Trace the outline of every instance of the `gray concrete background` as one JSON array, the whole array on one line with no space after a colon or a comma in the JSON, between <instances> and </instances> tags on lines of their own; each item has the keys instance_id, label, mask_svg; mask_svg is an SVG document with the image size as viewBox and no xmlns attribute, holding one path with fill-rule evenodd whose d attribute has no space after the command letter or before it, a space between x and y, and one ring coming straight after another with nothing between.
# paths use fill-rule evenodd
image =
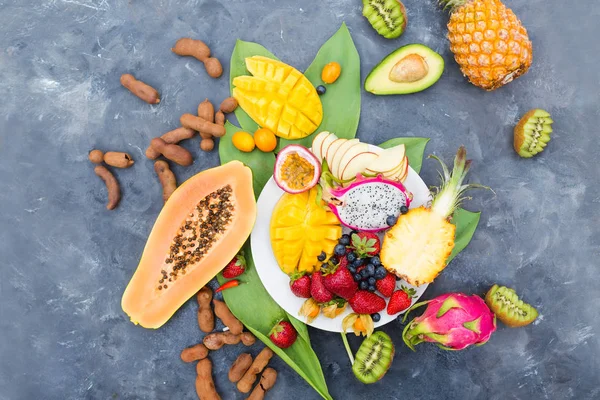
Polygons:
<instances>
[{"instance_id":1,"label":"gray concrete background","mask_svg":"<svg viewBox=\"0 0 600 400\"><path fill-rule=\"evenodd\" d=\"M473 242L426 292L426 298L449 291L483 293L494 282L512 286L541 312L535 324L519 330L500 327L485 347L449 353L423 343L414 354L401 343L401 322L384 327L398 345L395 361L382 382L365 387L353 378L339 335L310 331L334 398L429 399L600 399L600 371L598 263L600 252L598 154L600 59L596 39L600 34L600 9L594 1L563 2L556 0L507 1L527 27L534 45L534 65L529 73L506 87L489 94L465 82L451 56L445 35L447 16L433 1L405 0L409 18L408 31L400 39L389 41L379 37L362 17L360 0L310 1L228 1L0 0L0 333L0 399L194 399L194 367L179 361L179 350L200 340L193 302L187 303L161 330L151 331L132 325L120 309L120 297L135 268L150 229L162 205L160 189L150 163L141 156L150 139L177 126L180 114L193 111L205 96L216 103L228 94L228 79L212 80L195 59L177 57L168 50L179 37L190 36L206 40L229 74L228 60L237 38L259 42L299 70L307 67L322 44L345 20L360 52L363 78L381 58L400 45L422 42L445 56L446 69L440 82L425 92L402 97L376 97L364 92L359 137L375 144L400 135L432 137L427 150L450 160L459 145L466 144L474 163L470 180L492 186L497 194L478 192L465 208L484 211ZM548 109L555 120L555 134L546 151L533 160L519 159L511 148L512 128L522 114L534 106ZM88 149L129 151L137 161L132 169L115 171L123 190L123 199L116 212L105 211L105 188L87 161ZM268 398L318 398L308 385L280 360L273 361L280 378ZM161 106L148 106L119 86L119 75L130 71L162 92ZM243 398L228 381L225 373L241 348L233 347L214 354L216 384L225 399ZM192 168L174 168L180 181L219 162L217 153L200 153L197 138L185 143L197 157ZM422 173L427 184L436 184L435 162L426 160Z\"/></svg>"}]
</instances>

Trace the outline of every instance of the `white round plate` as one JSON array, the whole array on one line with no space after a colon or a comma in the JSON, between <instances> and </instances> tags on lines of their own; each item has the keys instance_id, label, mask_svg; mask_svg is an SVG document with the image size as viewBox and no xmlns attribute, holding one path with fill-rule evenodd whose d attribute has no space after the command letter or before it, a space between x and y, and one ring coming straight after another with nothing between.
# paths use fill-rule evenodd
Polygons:
<instances>
[{"instance_id":1,"label":"white round plate","mask_svg":"<svg viewBox=\"0 0 600 400\"><path fill-rule=\"evenodd\" d=\"M296 297L289 288L289 278L279 267L272 250L270 236L270 224L272 212L279 199L285 193L280 187L279 189L272 176L261 192L257 204L258 213L255 225L251 235L251 245L253 260L262 283L271 296L286 312L302 321L306 322L305 318L299 315L299 310L306 299ZM406 189L414 195L410 208L414 208L427 204L430 200L430 191L418 174L411 167L404 183ZM342 332L342 319L353 311L348 305L345 312L333 319L320 315L307 325L323 330L334 332ZM415 287L400 279L395 287L399 288L403 285L407 287L413 287L416 291L416 295L413 299L413 305L427 288L427 284ZM397 318L399 314L390 317L385 310L380 313L382 319L374 326L378 327L386 324Z\"/></svg>"}]
</instances>

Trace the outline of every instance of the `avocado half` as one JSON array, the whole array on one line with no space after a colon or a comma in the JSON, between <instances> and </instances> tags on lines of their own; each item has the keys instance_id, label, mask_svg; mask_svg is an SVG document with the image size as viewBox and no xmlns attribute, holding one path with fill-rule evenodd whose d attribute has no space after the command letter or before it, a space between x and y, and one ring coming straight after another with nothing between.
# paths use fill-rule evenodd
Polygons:
<instances>
[{"instance_id":1,"label":"avocado half","mask_svg":"<svg viewBox=\"0 0 600 400\"><path fill-rule=\"evenodd\" d=\"M400 48L392 52L386 57L370 72L365 81L365 90L377 95L408 94L422 91L431 86L438 81L442 74L444 69L444 60L440 55L428 47L421 44L411 44ZM395 66L408 57L415 57L414 55L420 56L426 72L424 76L417 80L401 82L392 80L390 74Z\"/></svg>"}]
</instances>

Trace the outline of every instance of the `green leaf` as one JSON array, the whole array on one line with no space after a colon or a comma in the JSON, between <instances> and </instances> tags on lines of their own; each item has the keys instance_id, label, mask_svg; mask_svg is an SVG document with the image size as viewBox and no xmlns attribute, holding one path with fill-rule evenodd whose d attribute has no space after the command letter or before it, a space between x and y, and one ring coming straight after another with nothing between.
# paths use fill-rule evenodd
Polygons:
<instances>
[{"instance_id":1,"label":"green leaf","mask_svg":"<svg viewBox=\"0 0 600 400\"><path fill-rule=\"evenodd\" d=\"M249 241L244 248L247 266L244 276L245 285L238 286L234 289L223 292L223 297L231 311L253 334L267 345L301 376L325 399L331 399L319 360L311 346L307 326L283 310L270 296L262 284L256 270L252 255ZM224 164L232 160L239 160L251 168L253 174L254 196L258 197L262 189L273 173L275 158L272 153L265 153L256 149L249 153L241 152L234 147L231 138L239 128L228 122L226 126L226 135L220 139L219 148L220 162ZM299 334L297 341L289 349L281 349L275 346L268 337L271 329L277 321L283 319L288 319L294 326ZM221 284L226 280L219 274L218 279Z\"/></svg>"},{"instance_id":2,"label":"green leaf","mask_svg":"<svg viewBox=\"0 0 600 400\"><path fill-rule=\"evenodd\" d=\"M233 93L233 87L232 82L235 77L243 75L250 75L249 71L246 69L245 58L255 56L262 56L277 60L278 58L261 45L256 43L237 40L236 44L232 53L230 64L230 92ZM241 127L246 131L252 133L256 131L259 127L241 107L236 107L235 114Z\"/></svg>"},{"instance_id":3,"label":"green leaf","mask_svg":"<svg viewBox=\"0 0 600 400\"><path fill-rule=\"evenodd\" d=\"M275 157L273 153L265 153L255 148L252 152L246 153L239 150L233 145L232 140L233 134L241 129L232 124L227 122L225 126L226 130L226 135L220 138L219 147L219 153L221 165L233 160L239 160L252 169L253 179L253 185L255 197L258 197L264 186L273 174L275 161Z\"/></svg>"},{"instance_id":4,"label":"green leaf","mask_svg":"<svg viewBox=\"0 0 600 400\"><path fill-rule=\"evenodd\" d=\"M447 261L447 264L463 250L464 250L471 240L480 220L480 212L471 212L457 207L452 217L452 223L456 225L455 240L455 245L452 252Z\"/></svg>"},{"instance_id":5,"label":"green leaf","mask_svg":"<svg viewBox=\"0 0 600 400\"><path fill-rule=\"evenodd\" d=\"M340 138L350 139L355 138L360 116L361 94L360 57L345 22L334 35L320 48L314 60L304 73L314 86L324 85L321 79L321 73L324 66L330 62L338 62L341 66L341 75L333 84L325 85L328 91L320 97L323 105L323 120L314 133L302 139L294 140L280 139L279 149L289 144L300 144L310 148L314 135L322 131L329 131L334 133Z\"/></svg>"},{"instance_id":6,"label":"green leaf","mask_svg":"<svg viewBox=\"0 0 600 400\"><path fill-rule=\"evenodd\" d=\"M250 245L248 241L244 249L247 256L247 269L243 276L247 284L222 292L224 299L232 313L258 338L269 347L302 377L325 399L331 399L325 380L319 360L311 346L306 326L302 323L289 315L272 299L262 284L256 270L253 258L250 253ZM277 321L288 318L298 331L299 335L295 343L287 349L282 349L274 345L268 337L270 331ZM220 274L217 278L222 285L226 280Z\"/></svg>"},{"instance_id":7,"label":"green leaf","mask_svg":"<svg viewBox=\"0 0 600 400\"><path fill-rule=\"evenodd\" d=\"M408 158L410 166L418 173L420 172L422 164L425 148L430 138L410 137L402 137L389 140L379 145L379 147L384 148L384 149L396 146L401 144L405 144L406 150L406 154Z\"/></svg>"}]
</instances>

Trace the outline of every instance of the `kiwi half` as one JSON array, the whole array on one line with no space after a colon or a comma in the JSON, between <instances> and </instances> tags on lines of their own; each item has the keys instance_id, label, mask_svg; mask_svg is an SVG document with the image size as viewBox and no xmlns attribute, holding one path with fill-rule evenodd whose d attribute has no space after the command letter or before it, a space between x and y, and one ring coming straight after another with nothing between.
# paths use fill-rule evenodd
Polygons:
<instances>
[{"instance_id":1,"label":"kiwi half","mask_svg":"<svg viewBox=\"0 0 600 400\"><path fill-rule=\"evenodd\" d=\"M372 26L379 34L388 39L398 38L404 32L407 22L407 17L404 5L398 0L363 0L363 14Z\"/></svg>"},{"instance_id":2,"label":"kiwi half","mask_svg":"<svg viewBox=\"0 0 600 400\"><path fill-rule=\"evenodd\" d=\"M522 157L529 158L543 151L547 144L551 139L550 135L552 132L552 126L553 121L547 111L540 109L532 109L524 115L514 129L514 150Z\"/></svg>"},{"instance_id":3,"label":"kiwi half","mask_svg":"<svg viewBox=\"0 0 600 400\"><path fill-rule=\"evenodd\" d=\"M366 384L374 383L381 379L387 372L392 362L395 350L391 338L383 332L379 331L374 333L369 337L363 341L355 357L355 361L352 367L353 372L357 379Z\"/></svg>"},{"instance_id":4,"label":"kiwi half","mask_svg":"<svg viewBox=\"0 0 600 400\"><path fill-rule=\"evenodd\" d=\"M495 284L488 292L485 298L485 302L496 315L499 320L509 327L520 327L525 326L531 323L537 318L538 314L537 310L532 306L522 301L513 289Z\"/></svg>"}]
</instances>

